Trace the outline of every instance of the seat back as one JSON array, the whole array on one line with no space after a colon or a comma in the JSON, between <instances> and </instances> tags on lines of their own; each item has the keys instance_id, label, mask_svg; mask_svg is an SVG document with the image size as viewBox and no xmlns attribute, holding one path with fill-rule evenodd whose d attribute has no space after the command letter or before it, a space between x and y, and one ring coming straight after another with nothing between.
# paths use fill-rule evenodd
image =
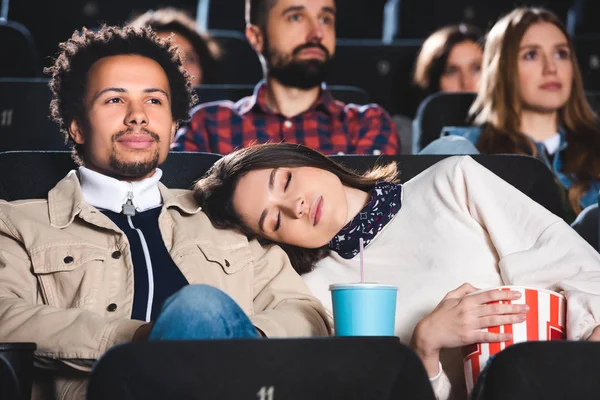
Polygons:
<instances>
[{"instance_id":1,"label":"seat back","mask_svg":"<svg viewBox=\"0 0 600 400\"><path fill-rule=\"evenodd\" d=\"M579 341L542 341L536 342L519 343L511 346L499 353L492 359L480 392L473 396L473 400L502 400L506 399L517 400L544 399L552 400L567 399L592 399L597 398L600 391L600 382L597 378L597 361L600 356L600 344L595 342Z\"/></svg>"},{"instance_id":2,"label":"seat back","mask_svg":"<svg viewBox=\"0 0 600 400\"><path fill-rule=\"evenodd\" d=\"M476 96L476 93L454 93L441 92L428 96L420 105L413 126L413 152L416 153L433 141L440 137L442 130L445 126L462 126L469 125L468 120L468 112Z\"/></svg>"},{"instance_id":3,"label":"seat back","mask_svg":"<svg viewBox=\"0 0 600 400\"><path fill-rule=\"evenodd\" d=\"M76 167L69 152L48 152L12 152L0 153L0 195L0 199L9 201L36 198L46 198L48 191L70 171ZM487 168L556 215L565 218L560 195L552 174L545 165L535 158L517 155L474 155L474 159ZM170 153L162 167L163 172L162 182L168 187L186 189L191 187L221 156L216 154L202 153ZM343 156L330 156L333 160L358 171L365 171L379 163L397 162L401 172L400 179L406 181L448 156L428 155L366 156L356 155L345 155Z\"/></svg>"},{"instance_id":4,"label":"seat back","mask_svg":"<svg viewBox=\"0 0 600 400\"><path fill-rule=\"evenodd\" d=\"M600 252L600 213L599 204L597 203L584 209L570 226L593 247ZM598 200L600 201L600 195Z\"/></svg>"},{"instance_id":5,"label":"seat back","mask_svg":"<svg viewBox=\"0 0 600 400\"><path fill-rule=\"evenodd\" d=\"M3 59L0 63L0 78L5 77L33 77L40 76L42 72L38 51L30 32L24 25L13 21L8 21L4 23L0 23L0 53Z\"/></svg>"},{"instance_id":6,"label":"seat back","mask_svg":"<svg viewBox=\"0 0 600 400\"><path fill-rule=\"evenodd\" d=\"M327 86L331 91L335 99L342 102L346 104L351 104L364 105L370 103L370 99L368 93L364 89L357 87L353 86L335 85Z\"/></svg>"},{"instance_id":7,"label":"seat back","mask_svg":"<svg viewBox=\"0 0 600 400\"><path fill-rule=\"evenodd\" d=\"M491 2L468 0L454 0L450 3L446 0L401 0L398 9L398 38L425 38L441 27L452 24L467 23L477 26L484 31L488 30L499 18L508 13L518 6L531 5L532 1L522 0L498 0ZM564 23L570 6L570 1L564 0L537 0L534 5L545 7L553 11Z\"/></svg>"},{"instance_id":8,"label":"seat back","mask_svg":"<svg viewBox=\"0 0 600 400\"><path fill-rule=\"evenodd\" d=\"M47 79L42 78L24 79L0 78L0 151L25 150L63 150L67 149L56 124L49 119L49 107L51 95Z\"/></svg>"},{"instance_id":9,"label":"seat back","mask_svg":"<svg viewBox=\"0 0 600 400\"><path fill-rule=\"evenodd\" d=\"M249 340L163 341L124 344L109 350L99 361L92 372L88 389L88 400L159 400L167 399L190 400L202 399L317 400L385 400L389 399L434 400L434 395L423 366L416 355L396 338L366 338L330 338Z\"/></svg>"},{"instance_id":10,"label":"seat back","mask_svg":"<svg viewBox=\"0 0 600 400\"><path fill-rule=\"evenodd\" d=\"M257 54L251 46L243 33L234 31L211 30L210 33L222 49L222 54L220 62L220 71L219 75L214 83L221 84L249 84L254 85L263 78L262 66ZM218 3L228 3L223 0Z\"/></svg>"},{"instance_id":11,"label":"seat back","mask_svg":"<svg viewBox=\"0 0 600 400\"><path fill-rule=\"evenodd\" d=\"M585 89L588 91L600 91L600 34L592 34L594 35L577 36L573 39L575 50L581 71Z\"/></svg>"},{"instance_id":12,"label":"seat back","mask_svg":"<svg viewBox=\"0 0 600 400\"><path fill-rule=\"evenodd\" d=\"M384 7L387 0L377 0L366 2L363 0L345 0L336 2L336 36L339 38L375 38L380 39L382 35ZM230 30L240 32L244 32L246 27L245 18L245 0L199 0L208 2L208 16L207 27L211 30Z\"/></svg>"},{"instance_id":13,"label":"seat back","mask_svg":"<svg viewBox=\"0 0 600 400\"><path fill-rule=\"evenodd\" d=\"M71 157L71 153L67 151L17 151L0 153L0 179L0 199L10 201L23 199L46 198L48 193L69 171L78 168ZM202 153L174 153L169 154L166 161L161 167L163 174L161 181L169 188L188 189L192 187L195 181L201 177L221 156L216 154Z\"/></svg>"},{"instance_id":14,"label":"seat back","mask_svg":"<svg viewBox=\"0 0 600 400\"><path fill-rule=\"evenodd\" d=\"M254 85L201 85L194 88L200 103L205 103L224 100L227 100L235 102L244 97L252 95L255 87ZM361 105L368 104L369 98L366 92L360 88L348 86L327 86L332 93L335 99L347 104L351 103Z\"/></svg>"},{"instance_id":15,"label":"seat back","mask_svg":"<svg viewBox=\"0 0 600 400\"><path fill-rule=\"evenodd\" d=\"M58 44L69 39L75 30L79 30L84 26L90 29L98 29L102 23L109 25L122 25L134 15L138 15L148 10L166 6L184 9L193 15L197 1L187 0L104 0L100 1L94 0L87 1L71 0L17 1L12 0L10 4L10 14L12 19L20 22L28 27L34 38L44 64L48 65L55 56L58 50Z\"/></svg>"},{"instance_id":16,"label":"seat back","mask_svg":"<svg viewBox=\"0 0 600 400\"><path fill-rule=\"evenodd\" d=\"M598 114L600 114L600 91L590 92L586 92L586 97L590 105L594 111Z\"/></svg>"},{"instance_id":17,"label":"seat back","mask_svg":"<svg viewBox=\"0 0 600 400\"><path fill-rule=\"evenodd\" d=\"M564 219L566 217L562 202L559 188L551 171L540 161L532 157L519 155L492 155L483 154L470 156L476 161L509 183L529 197L556 215ZM449 156L443 155L408 155L386 156L354 155L350 156L336 155L330 158L356 171L365 171L377 164L386 164L392 162L397 162L401 181L406 182L434 164Z\"/></svg>"},{"instance_id":18,"label":"seat back","mask_svg":"<svg viewBox=\"0 0 600 400\"><path fill-rule=\"evenodd\" d=\"M367 92L372 102L380 105L392 114L400 114L413 118L417 107L417 94L411 83L411 76L417 54L422 43L422 40L412 40L396 41L388 45L383 44L380 40L363 40L343 39L337 41L336 55L333 60L331 69L327 83L333 85L348 85L362 88Z\"/></svg>"},{"instance_id":19,"label":"seat back","mask_svg":"<svg viewBox=\"0 0 600 400\"><path fill-rule=\"evenodd\" d=\"M594 34L600 34L600 28L597 23L596 17L600 12L600 3L595 0L572 0L572 6L569 12L568 24L569 32L571 36Z\"/></svg>"},{"instance_id":20,"label":"seat back","mask_svg":"<svg viewBox=\"0 0 600 400\"><path fill-rule=\"evenodd\" d=\"M336 34L337 38L350 39L350 38L363 39L382 39L384 17L384 8L388 0L373 0L369 1L359 0L345 0L336 2Z\"/></svg>"},{"instance_id":21,"label":"seat back","mask_svg":"<svg viewBox=\"0 0 600 400\"><path fill-rule=\"evenodd\" d=\"M245 16L245 0L229 0L225 1L221 0L200 0L198 1L207 3L207 19L205 28L209 30L227 30L242 33L244 32L246 27Z\"/></svg>"}]
</instances>

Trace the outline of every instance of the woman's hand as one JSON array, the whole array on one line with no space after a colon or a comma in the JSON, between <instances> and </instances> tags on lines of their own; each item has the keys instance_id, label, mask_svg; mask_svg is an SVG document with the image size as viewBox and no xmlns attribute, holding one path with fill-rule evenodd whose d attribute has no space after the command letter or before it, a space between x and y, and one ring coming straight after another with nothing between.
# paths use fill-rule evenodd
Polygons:
<instances>
[{"instance_id":1,"label":"woman's hand","mask_svg":"<svg viewBox=\"0 0 600 400\"><path fill-rule=\"evenodd\" d=\"M600 341L600 325L598 326L596 326L592 332L592 333L588 338L587 340L590 341Z\"/></svg>"},{"instance_id":2,"label":"woman's hand","mask_svg":"<svg viewBox=\"0 0 600 400\"><path fill-rule=\"evenodd\" d=\"M140 326L133 335L132 342L145 341L147 341L153 327L153 323L151 322Z\"/></svg>"},{"instance_id":3,"label":"woman's hand","mask_svg":"<svg viewBox=\"0 0 600 400\"><path fill-rule=\"evenodd\" d=\"M441 349L460 347L476 343L499 342L511 340L512 334L486 332L481 329L496 326L524 322L529 309L527 305L521 304L487 304L492 302L516 300L522 296L519 292L511 291L491 290L469 296L467 295L478 290L466 282L458 288L448 293L434 310L418 323L413 334L412 346L421 358L430 376L434 376L438 373L439 353Z\"/></svg>"}]
</instances>

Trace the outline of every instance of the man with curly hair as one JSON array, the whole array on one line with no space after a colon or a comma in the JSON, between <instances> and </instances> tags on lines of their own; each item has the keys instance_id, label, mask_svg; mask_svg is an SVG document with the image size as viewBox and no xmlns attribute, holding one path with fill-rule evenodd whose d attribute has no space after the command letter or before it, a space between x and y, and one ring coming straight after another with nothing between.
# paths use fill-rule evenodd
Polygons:
<instances>
[{"instance_id":1,"label":"man with curly hair","mask_svg":"<svg viewBox=\"0 0 600 400\"><path fill-rule=\"evenodd\" d=\"M235 232L215 229L193 199L191 191L166 189L159 181L163 172L157 167L166 159L178 123L185 119L193 100L191 88L176 51L149 29L103 27L97 32L82 30L60 46L61 52L51 69L51 115L72 147L74 159L81 165L50 190L47 200L0 201L0 342L37 342L36 365L50 371L54 380L52 399L84 399L87 375L95 360L116 344L137 340L168 340L249 337L277 337L327 335L331 330L322 306L310 294L280 248L272 247L267 249ZM34 398L48 397L37 380L34 384Z\"/></svg>"}]
</instances>

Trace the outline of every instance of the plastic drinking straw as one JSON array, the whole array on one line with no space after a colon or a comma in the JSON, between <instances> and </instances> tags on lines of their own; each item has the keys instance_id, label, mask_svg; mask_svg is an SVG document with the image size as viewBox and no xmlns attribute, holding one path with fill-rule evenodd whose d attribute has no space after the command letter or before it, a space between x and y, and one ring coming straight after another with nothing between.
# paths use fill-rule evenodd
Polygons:
<instances>
[{"instance_id":1,"label":"plastic drinking straw","mask_svg":"<svg viewBox=\"0 0 600 400\"><path fill-rule=\"evenodd\" d=\"M364 274L364 242L363 238L359 238L359 242L360 260L360 269L361 283L365 283Z\"/></svg>"}]
</instances>

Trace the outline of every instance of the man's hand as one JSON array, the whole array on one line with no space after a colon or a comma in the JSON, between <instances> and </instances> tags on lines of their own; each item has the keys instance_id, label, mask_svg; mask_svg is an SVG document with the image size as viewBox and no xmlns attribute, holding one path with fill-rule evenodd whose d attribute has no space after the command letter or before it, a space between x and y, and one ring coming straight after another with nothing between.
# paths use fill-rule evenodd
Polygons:
<instances>
[{"instance_id":1,"label":"man's hand","mask_svg":"<svg viewBox=\"0 0 600 400\"><path fill-rule=\"evenodd\" d=\"M147 341L149 337L151 331L153 327L153 323L151 322L143 325L138 328L134 334L132 338L132 342L145 341Z\"/></svg>"}]
</instances>

